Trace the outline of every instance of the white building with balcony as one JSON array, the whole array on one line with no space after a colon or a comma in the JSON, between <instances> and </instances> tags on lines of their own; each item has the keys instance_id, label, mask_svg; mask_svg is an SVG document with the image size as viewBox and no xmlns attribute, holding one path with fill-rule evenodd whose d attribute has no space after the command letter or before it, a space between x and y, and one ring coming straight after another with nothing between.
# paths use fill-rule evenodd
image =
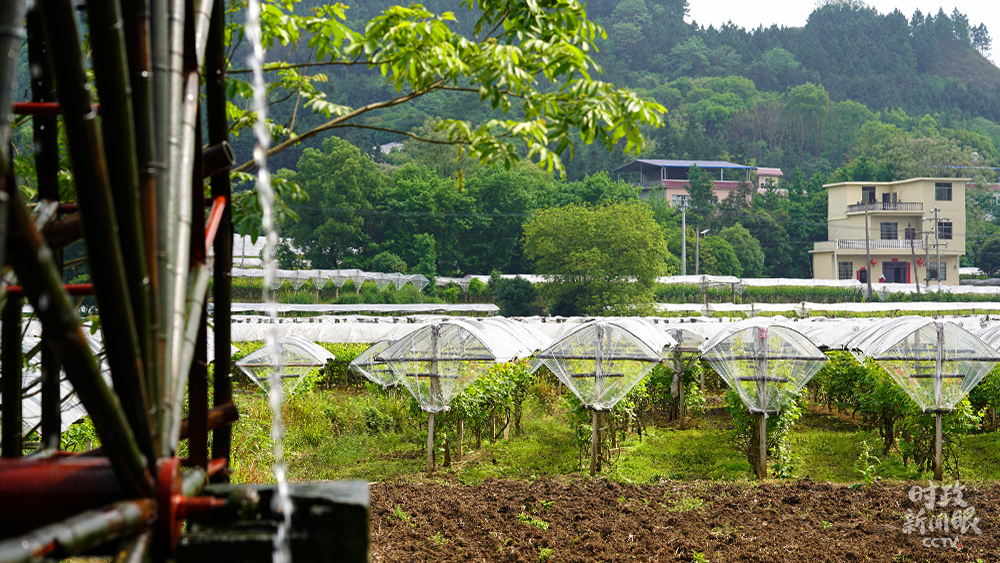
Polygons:
<instances>
[{"instance_id":1,"label":"white building with balcony","mask_svg":"<svg viewBox=\"0 0 1000 563\"><path fill-rule=\"evenodd\" d=\"M812 252L814 277L818 279L857 279L864 282L871 273L873 282L882 279L888 283L912 283L917 280L936 282L939 274L942 284L955 285L959 283L958 259L965 253L965 189L968 178L916 178L895 182L848 182L824 185L828 192L828 240L815 243Z\"/></svg>"}]
</instances>

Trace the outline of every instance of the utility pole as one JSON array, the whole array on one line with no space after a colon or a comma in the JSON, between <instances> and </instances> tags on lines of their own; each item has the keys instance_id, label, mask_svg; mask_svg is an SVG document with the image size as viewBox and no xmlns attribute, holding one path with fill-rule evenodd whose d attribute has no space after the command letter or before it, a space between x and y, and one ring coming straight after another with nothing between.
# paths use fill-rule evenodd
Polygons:
<instances>
[{"instance_id":1,"label":"utility pole","mask_svg":"<svg viewBox=\"0 0 1000 563\"><path fill-rule=\"evenodd\" d=\"M683 200L680 204L680 208L682 212L682 271L681 275L687 275L686 264L687 255L686 252L686 216L687 202Z\"/></svg>"},{"instance_id":2,"label":"utility pole","mask_svg":"<svg viewBox=\"0 0 1000 563\"><path fill-rule=\"evenodd\" d=\"M865 242L866 250L867 292L868 290L867 301L871 302L872 297L872 268L870 252L869 220L869 215L868 213L870 202L865 202L865 233L866 237Z\"/></svg>"},{"instance_id":3,"label":"utility pole","mask_svg":"<svg viewBox=\"0 0 1000 563\"><path fill-rule=\"evenodd\" d=\"M711 229L706 229L697 233L696 238L696 270L695 275L699 275L700 271L700 238L708 233Z\"/></svg>"},{"instance_id":4,"label":"utility pole","mask_svg":"<svg viewBox=\"0 0 1000 563\"><path fill-rule=\"evenodd\" d=\"M934 214L934 218L932 219L928 218L923 221L933 221L934 226L933 231L935 239L936 266L935 271L937 282L937 291L941 292L941 286L942 272L945 268L942 266L941 261L940 249L941 245L940 240L940 220L949 220L949 218L943 218L939 217L940 208L935 208L931 210ZM929 252L929 247L925 252L925 257ZM926 241L926 236L929 231L925 231L925 239Z\"/></svg>"},{"instance_id":5,"label":"utility pole","mask_svg":"<svg viewBox=\"0 0 1000 563\"><path fill-rule=\"evenodd\" d=\"M939 209L935 207L934 210L935 215L934 222L935 243L936 253L936 267L937 291L941 292L941 286L942 268L940 256L940 231L938 215Z\"/></svg>"}]
</instances>

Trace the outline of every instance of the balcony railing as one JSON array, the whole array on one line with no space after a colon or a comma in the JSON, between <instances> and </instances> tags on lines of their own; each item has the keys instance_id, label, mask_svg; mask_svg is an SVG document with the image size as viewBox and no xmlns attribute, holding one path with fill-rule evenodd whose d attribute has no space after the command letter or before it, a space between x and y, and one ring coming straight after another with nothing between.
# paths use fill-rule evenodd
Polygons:
<instances>
[{"instance_id":1,"label":"balcony railing","mask_svg":"<svg viewBox=\"0 0 1000 563\"><path fill-rule=\"evenodd\" d=\"M892 211L915 212L923 212L923 202L870 202L868 203L861 203L848 205L847 213L865 212L866 210L870 212Z\"/></svg>"},{"instance_id":2,"label":"balcony railing","mask_svg":"<svg viewBox=\"0 0 1000 563\"><path fill-rule=\"evenodd\" d=\"M904 239L893 239L889 240L875 239L869 239L869 248L872 250L909 250L912 242L912 248L917 250L922 249L922 241L917 239L910 240ZM866 246L865 239L838 239L838 248L845 250L865 250Z\"/></svg>"}]
</instances>

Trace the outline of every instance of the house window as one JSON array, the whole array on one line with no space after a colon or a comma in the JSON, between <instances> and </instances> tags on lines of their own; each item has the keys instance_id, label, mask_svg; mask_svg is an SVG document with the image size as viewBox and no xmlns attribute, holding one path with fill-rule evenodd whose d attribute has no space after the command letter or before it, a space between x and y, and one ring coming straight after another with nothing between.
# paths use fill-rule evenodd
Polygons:
<instances>
[{"instance_id":1,"label":"house window","mask_svg":"<svg viewBox=\"0 0 1000 563\"><path fill-rule=\"evenodd\" d=\"M842 262L838 262L838 279L843 280L848 280L854 278L853 271L853 262Z\"/></svg>"},{"instance_id":2,"label":"house window","mask_svg":"<svg viewBox=\"0 0 1000 563\"><path fill-rule=\"evenodd\" d=\"M876 195L875 190L877 189L873 186L863 186L862 189L862 202L867 203L876 203Z\"/></svg>"},{"instance_id":3,"label":"house window","mask_svg":"<svg viewBox=\"0 0 1000 563\"><path fill-rule=\"evenodd\" d=\"M905 230L905 234L904 238L907 240L913 240L917 238L916 233L916 229L911 227L907 227Z\"/></svg>"},{"instance_id":4,"label":"house window","mask_svg":"<svg viewBox=\"0 0 1000 563\"><path fill-rule=\"evenodd\" d=\"M690 196L682 194L677 194L673 195L672 194L671 203L673 207L689 207L689 202Z\"/></svg>"},{"instance_id":5,"label":"house window","mask_svg":"<svg viewBox=\"0 0 1000 563\"><path fill-rule=\"evenodd\" d=\"M941 281L947 281L947 264L944 262L936 263L938 262L927 262L927 279L932 280L938 280L937 275L940 270Z\"/></svg>"},{"instance_id":6,"label":"house window","mask_svg":"<svg viewBox=\"0 0 1000 563\"><path fill-rule=\"evenodd\" d=\"M949 240L952 239L952 222L938 222L938 239L945 239Z\"/></svg>"},{"instance_id":7,"label":"house window","mask_svg":"<svg viewBox=\"0 0 1000 563\"><path fill-rule=\"evenodd\" d=\"M952 201L952 182L937 182L935 185L935 197L936 201Z\"/></svg>"},{"instance_id":8,"label":"house window","mask_svg":"<svg viewBox=\"0 0 1000 563\"><path fill-rule=\"evenodd\" d=\"M898 237L897 222L881 222L881 240L896 240Z\"/></svg>"}]
</instances>

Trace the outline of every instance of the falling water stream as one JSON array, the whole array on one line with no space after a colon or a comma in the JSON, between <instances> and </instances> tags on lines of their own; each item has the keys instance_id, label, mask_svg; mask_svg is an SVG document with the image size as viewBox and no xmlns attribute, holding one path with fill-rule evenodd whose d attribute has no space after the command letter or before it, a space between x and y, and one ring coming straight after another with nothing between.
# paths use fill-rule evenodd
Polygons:
<instances>
[{"instance_id":1,"label":"falling water stream","mask_svg":"<svg viewBox=\"0 0 1000 563\"><path fill-rule=\"evenodd\" d=\"M258 0L249 0L245 30L252 46L249 62L253 72L253 101L257 119L255 126L256 142L253 153L258 172L257 189L262 211L262 226L266 236L263 258L265 273L263 288L263 298L272 321L271 329L267 331L265 344L270 351L270 356L275 359L269 382L269 402L272 413L271 439L273 443L274 463L273 470L277 485L277 493L273 499L273 508L280 518L274 542L273 563L290 563L291 559L288 537L291 521L292 506L285 476L282 441L284 432L281 408L284 393L281 381L282 357L277 338L277 308L271 290L276 277L275 251L278 239L272 211L274 196L266 161L270 143L270 134L266 125L266 89L262 67L264 60L260 22L261 11Z\"/></svg>"}]
</instances>

